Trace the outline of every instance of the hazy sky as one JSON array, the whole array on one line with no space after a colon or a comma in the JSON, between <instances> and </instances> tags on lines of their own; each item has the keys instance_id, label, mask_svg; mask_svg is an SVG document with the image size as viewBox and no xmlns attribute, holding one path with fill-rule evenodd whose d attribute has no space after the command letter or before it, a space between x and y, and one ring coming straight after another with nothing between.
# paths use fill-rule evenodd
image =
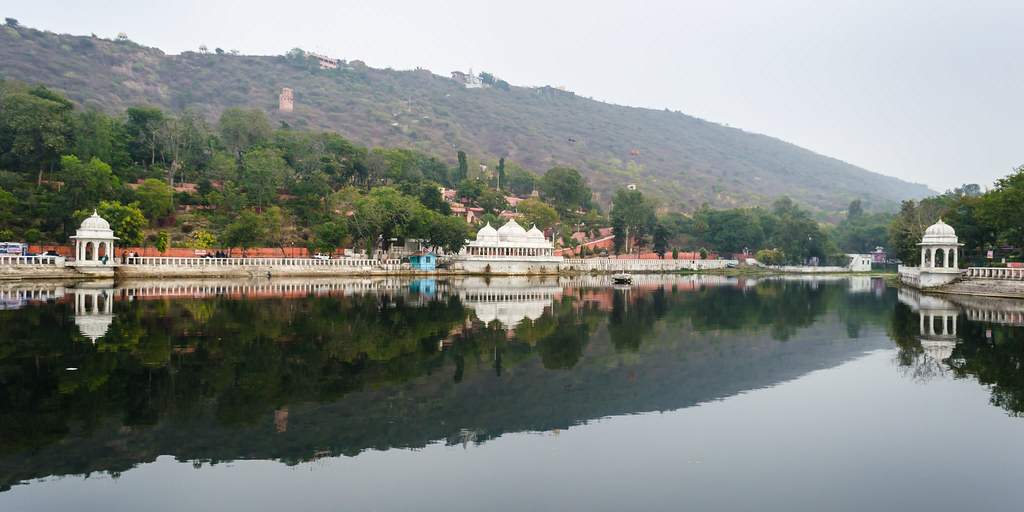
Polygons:
<instances>
[{"instance_id":1,"label":"hazy sky","mask_svg":"<svg viewBox=\"0 0 1024 512\"><path fill-rule=\"evenodd\" d=\"M453 69L487 70L515 85L563 85L581 95L619 104L676 110L725 124L771 135L869 169L944 189L969 181L987 185L1024 161L1024 1L907 1L893 2L801 0L620 2L582 1L370 1L320 0L241 1L177 0L172 2L100 1L0 0L0 16L16 17L24 25L61 32L112 37L123 30L134 41L173 53L195 49L201 44L253 54L281 54L296 46L379 67L410 69L420 66L446 76Z\"/></svg>"}]
</instances>

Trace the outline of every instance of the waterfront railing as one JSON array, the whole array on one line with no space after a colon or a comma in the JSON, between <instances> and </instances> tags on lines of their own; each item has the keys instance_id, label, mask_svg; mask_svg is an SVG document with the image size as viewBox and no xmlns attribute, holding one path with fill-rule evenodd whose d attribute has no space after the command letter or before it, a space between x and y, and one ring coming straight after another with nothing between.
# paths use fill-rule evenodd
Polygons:
<instances>
[{"instance_id":1,"label":"waterfront railing","mask_svg":"<svg viewBox=\"0 0 1024 512\"><path fill-rule=\"evenodd\" d=\"M990 279L1013 280L1024 280L1024 268L981 267L969 267L964 274L966 278L981 278Z\"/></svg>"},{"instance_id":2,"label":"waterfront railing","mask_svg":"<svg viewBox=\"0 0 1024 512\"><path fill-rule=\"evenodd\" d=\"M270 267L344 267L390 269L401 267L401 260L397 259L378 260L374 259L345 258L331 259L299 258L216 258L194 257L165 257L134 256L125 258L125 265L156 266L201 267L231 267L236 266L243 267L247 266Z\"/></svg>"},{"instance_id":3,"label":"waterfront railing","mask_svg":"<svg viewBox=\"0 0 1024 512\"><path fill-rule=\"evenodd\" d=\"M65 258L57 256L38 256L4 255L0 255L0 265L25 266L55 266L64 263Z\"/></svg>"}]
</instances>

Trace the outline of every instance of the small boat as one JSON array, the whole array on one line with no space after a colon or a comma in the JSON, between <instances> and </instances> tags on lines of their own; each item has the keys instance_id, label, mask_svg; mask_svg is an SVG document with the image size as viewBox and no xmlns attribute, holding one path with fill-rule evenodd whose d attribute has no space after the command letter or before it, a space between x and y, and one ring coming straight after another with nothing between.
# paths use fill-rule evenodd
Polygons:
<instances>
[{"instance_id":1,"label":"small boat","mask_svg":"<svg viewBox=\"0 0 1024 512\"><path fill-rule=\"evenodd\" d=\"M630 284L632 281L632 276L627 273L618 273L612 275L612 282L615 284Z\"/></svg>"}]
</instances>

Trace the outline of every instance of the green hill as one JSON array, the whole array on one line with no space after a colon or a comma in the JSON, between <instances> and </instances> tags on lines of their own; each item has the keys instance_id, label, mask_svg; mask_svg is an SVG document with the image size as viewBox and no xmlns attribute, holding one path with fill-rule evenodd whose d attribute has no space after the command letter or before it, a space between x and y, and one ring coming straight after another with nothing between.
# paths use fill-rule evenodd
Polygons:
<instances>
[{"instance_id":1,"label":"green hill","mask_svg":"<svg viewBox=\"0 0 1024 512\"><path fill-rule=\"evenodd\" d=\"M742 131L675 112L619 106L587 99L557 88L497 87L467 89L457 82L425 70L403 71L373 69L357 61L344 62L335 70L321 70L302 57L187 53L172 55L128 41L56 34L24 27L0 26L0 77L43 84L60 91L83 106L119 115L127 106L149 104L172 110L195 109L214 119L225 107L240 106L264 109L274 120L300 128L333 130L364 145L414 148L453 162L457 148L493 168L499 156L539 172L558 164L578 167L606 204L614 190L632 182L673 210L693 210L705 201L718 208L767 203L784 194L826 215L842 211L851 200L859 198L872 210L894 209L899 200L930 195L928 187L884 176L767 136ZM284 86L294 89L295 111L288 114L277 112L278 95Z\"/></svg>"}]
</instances>

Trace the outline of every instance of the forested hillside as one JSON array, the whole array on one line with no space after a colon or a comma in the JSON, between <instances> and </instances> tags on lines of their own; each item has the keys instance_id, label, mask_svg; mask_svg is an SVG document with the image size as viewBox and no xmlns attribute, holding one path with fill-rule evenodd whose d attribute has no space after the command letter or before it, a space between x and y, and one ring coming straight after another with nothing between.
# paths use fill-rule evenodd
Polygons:
<instances>
[{"instance_id":1,"label":"forested hillside","mask_svg":"<svg viewBox=\"0 0 1024 512\"><path fill-rule=\"evenodd\" d=\"M617 106L588 99L555 88L495 87L468 89L450 79L423 70L403 71L372 69L355 60L341 63L337 70L322 70L298 51L285 56L244 56L216 50L172 55L125 40L113 41L95 37L61 35L10 24L0 27L0 78L47 85L77 102L80 109L98 109L117 116L131 106L150 105L173 111L192 110L213 122L226 107L257 108L267 113L275 123L305 129L328 129L363 145L412 148L453 164L458 150L467 152L472 170L485 163L492 170L502 156L509 164L540 172L561 164L579 169L599 194L598 202L607 205L614 191L632 182L670 210L694 211L704 202L716 207L767 205L783 194L833 220L853 199L860 199L868 210L895 210L899 200L929 195L927 187L873 173L773 138L719 125L675 112ZM293 113L277 112L278 95L284 86L294 89L295 108Z\"/></svg>"}]
</instances>

